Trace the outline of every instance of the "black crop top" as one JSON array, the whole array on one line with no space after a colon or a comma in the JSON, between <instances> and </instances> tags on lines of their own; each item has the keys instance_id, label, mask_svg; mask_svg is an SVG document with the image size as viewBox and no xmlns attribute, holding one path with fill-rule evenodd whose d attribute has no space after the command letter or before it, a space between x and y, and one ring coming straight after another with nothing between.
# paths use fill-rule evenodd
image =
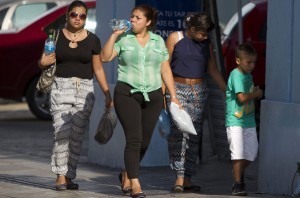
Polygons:
<instances>
[{"instance_id":1,"label":"black crop top","mask_svg":"<svg viewBox=\"0 0 300 198\"><path fill-rule=\"evenodd\" d=\"M60 30L59 36L56 45L56 59L57 67L55 75L59 77L67 77L65 78L74 77L78 77L84 79L92 79L93 77L92 59L93 55L96 55L100 53L101 47L100 41L98 37L94 34L88 31L88 36L83 40L77 42L78 46L77 48L70 48L69 45L70 40L67 39L62 30Z\"/></svg>"}]
</instances>

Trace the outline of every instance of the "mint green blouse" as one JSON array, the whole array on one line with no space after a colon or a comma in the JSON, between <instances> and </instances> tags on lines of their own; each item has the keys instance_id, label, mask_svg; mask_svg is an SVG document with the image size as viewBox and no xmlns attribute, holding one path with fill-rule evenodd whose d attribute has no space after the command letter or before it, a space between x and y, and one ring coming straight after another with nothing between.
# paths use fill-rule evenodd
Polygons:
<instances>
[{"instance_id":1,"label":"mint green blouse","mask_svg":"<svg viewBox=\"0 0 300 198\"><path fill-rule=\"evenodd\" d=\"M150 38L148 42L144 48L139 44L135 36L132 32L129 32L120 36L114 45L114 49L118 54L118 81L126 83L133 87L131 93L141 92L143 94L145 101L150 101L149 99L148 92L151 92L161 88L162 84L161 73L161 63L168 60L169 55L166 47L163 38L149 31Z\"/></svg>"}]
</instances>

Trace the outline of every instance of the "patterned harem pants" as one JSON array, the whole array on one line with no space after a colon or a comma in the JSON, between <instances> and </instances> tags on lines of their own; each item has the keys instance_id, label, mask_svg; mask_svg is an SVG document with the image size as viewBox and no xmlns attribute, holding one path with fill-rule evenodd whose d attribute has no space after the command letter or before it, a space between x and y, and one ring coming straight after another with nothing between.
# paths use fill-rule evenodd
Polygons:
<instances>
[{"instance_id":1,"label":"patterned harem pants","mask_svg":"<svg viewBox=\"0 0 300 198\"><path fill-rule=\"evenodd\" d=\"M71 179L76 179L76 174L77 164L79 159L85 128L87 126L92 109L95 100L94 93L93 80L76 78L66 78L56 77L52 87L50 98L50 111L53 119L54 135L54 145L51 158L52 172L58 175L63 175Z\"/></svg>"},{"instance_id":2,"label":"patterned harem pants","mask_svg":"<svg viewBox=\"0 0 300 198\"><path fill-rule=\"evenodd\" d=\"M173 170L175 170L177 178L180 177L190 177L196 174L196 166L197 158L199 155L199 146L201 146L204 115L206 107L208 96L208 90L207 86L205 82L198 84L191 85L187 84L182 84L175 82L176 93L178 98L182 105L184 110L190 115L197 133L197 135L183 133L175 126L173 122L171 124L171 133L168 139L168 145L170 165ZM169 108L170 106L169 95L167 95L167 104Z\"/></svg>"}]
</instances>

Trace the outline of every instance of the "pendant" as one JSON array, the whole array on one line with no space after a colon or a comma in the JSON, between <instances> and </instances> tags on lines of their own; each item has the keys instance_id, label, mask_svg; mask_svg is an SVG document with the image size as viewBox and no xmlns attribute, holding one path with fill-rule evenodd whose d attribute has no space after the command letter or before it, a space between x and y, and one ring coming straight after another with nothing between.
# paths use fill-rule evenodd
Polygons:
<instances>
[{"instance_id":1,"label":"pendant","mask_svg":"<svg viewBox=\"0 0 300 198\"><path fill-rule=\"evenodd\" d=\"M77 48L78 46L77 42L74 42L70 41L69 43L69 47L72 48Z\"/></svg>"}]
</instances>

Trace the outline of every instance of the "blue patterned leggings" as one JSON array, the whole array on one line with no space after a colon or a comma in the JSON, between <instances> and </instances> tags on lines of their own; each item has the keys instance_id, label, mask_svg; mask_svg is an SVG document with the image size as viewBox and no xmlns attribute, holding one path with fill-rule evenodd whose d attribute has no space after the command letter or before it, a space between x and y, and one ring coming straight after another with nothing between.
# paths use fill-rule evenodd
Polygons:
<instances>
[{"instance_id":1,"label":"blue patterned leggings","mask_svg":"<svg viewBox=\"0 0 300 198\"><path fill-rule=\"evenodd\" d=\"M186 84L182 84L175 82L176 93L178 98L182 105L184 110L191 116L197 135L194 135L183 133L171 122L171 134L169 135L168 142L169 155L170 165L173 170L175 170L177 177L190 177L196 174L196 166L197 158L199 155L199 146L201 146L202 135L204 115L206 107L208 96L208 90L207 86L205 82L199 84L191 85ZM166 91L167 105L169 109L170 106L170 99L168 91Z\"/></svg>"},{"instance_id":2,"label":"blue patterned leggings","mask_svg":"<svg viewBox=\"0 0 300 198\"><path fill-rule=\"evenodd\" d=\"M54 135L54 145L51 160L52 172L58 175L63 175L71 179L76 179L76 173L77 165L80 155L82 142L85 130L88 123L95 99L94 96L93 80L75 78L64 78L56 77L52 87L50 98L51 105L50 106L50 111L53 119Z\"/></svg>"}]
</instances>

